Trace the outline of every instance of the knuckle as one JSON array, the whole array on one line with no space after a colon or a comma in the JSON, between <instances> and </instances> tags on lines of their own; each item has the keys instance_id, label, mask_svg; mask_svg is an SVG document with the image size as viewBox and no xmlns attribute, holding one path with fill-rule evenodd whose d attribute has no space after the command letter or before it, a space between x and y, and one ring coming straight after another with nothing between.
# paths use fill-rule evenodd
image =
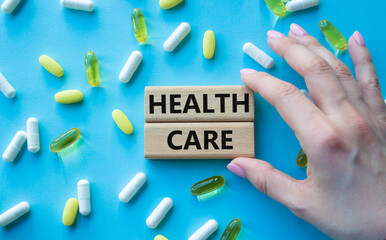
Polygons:
<instances>
[{"instance_id":1,"label":"knuckle","mask_svg":"<svg viewBox=\"0 0 386 240\"><path fill-rule=\"evenodd\" d=\"M268 176L270 171L271 171L274 169L272 165L268 164L267 164L263 166L262 167L265 173L263 177L261 174L256 174L253 179L252 184L261 192L266 195L268 195L268 180L266 176Z\"/></svg>"},{"instance_id":2,"label":"knuckle","mask_svg":"<svg viewBox=\"0 0 386 240\"><path fill-rule=\"evenodd\" d=\"M312 58L310 62L309 71L313 73L318 74L331 71L331 67L326 60L319 56L316 56Z\"/></svg>"},{"instance_id":3,"label":"knuckle","mask_svg":"<svg viewBox=\"0 0 386 240\"><path fill-rule=\"evenodd\" d=\"M372 78L370 78L364 81L361 81L359 84L361 88L372 90L380 90L380 86L379 79L376 77Z\"/></svg>"},{"instance_id":4,"label":"knuckle","mask_svg":"<svg viewBox=\"0 0 386 240\"><path fill-rule=\"evenodd\" d=\"M292 84L288 83L284 83L280 85L278 90L277 90L279 98L283 99L284 98L288 98L289 96L293 96L299 90Z\"/></svg>"},{"instance_id":5,"label":"knuckle","mask_svg":"<svg viewBox=\"0 0 386 240\"><path fill-rule=\"evenodd\" d=\"M325 150L339 148L343 145L341 134L336 127L330 127L326 129L325 128L322 134L321 132L319 145L321 149Z\"/></svg>"},{"instance_id":6,"label":"knuckle","mask_svg":"<svg viewBox=\"0 0 386 240\"><path fill-rule=\"evenodd\" d=\"M339 77L348 78L352 78L352 76L351 72L347 66L341 63L340 63L338 64L334 67L335 74L336 73Z\"/></svg>"},{"instance_id":7,"label":"knuckle","mask_svg":"<svg viewBox=\"0 0 386 240\"><path fill-rule=\"evenodd\" d=\"M318 40L314 38L310 39L307 43L307 47L308 46L311 48L320 48L322 46Z\"/></svg>"}]
</instances>

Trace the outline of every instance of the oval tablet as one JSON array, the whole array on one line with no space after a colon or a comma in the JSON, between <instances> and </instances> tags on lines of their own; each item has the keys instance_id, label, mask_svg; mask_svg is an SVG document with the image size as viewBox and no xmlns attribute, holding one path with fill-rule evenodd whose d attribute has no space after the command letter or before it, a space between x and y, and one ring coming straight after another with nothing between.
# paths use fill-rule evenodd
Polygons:
<instances>
[{"instance_id":1,"label":"oval tablet","mask_svg":"<svg viewBox=\"0 0 386 240\"><path fill-rule=\"evenodd\" d=\"M59 92L55 94L55 101L62 104L70 104L78 102L82 100L83 98L83 93L78 90L67 90L65 91Z\"/></svg>"},{"instance_id":2,"label":"oval tablet","mask_svg":"<svg viewBox=\"0 0 386 240\"><path fill-rule=\"evenodd\" d=\"M49 72L54 75L58 77L59 77L63 76L64 72L63 68L54 60L50 57L46 55L41 55L39 59L40 64Z\"/></svg>"},{"instance_id":3,"label":"oval tablet","mask_svg":"<svg viewBox=\"0 0 386 240\"><path fill-rule=\"evenodd\" d=\"M67 202L64 209L63 214L62 220L63 224L67 226L71 226L74 222L76 218L78 210L78 200L74 198L70 198Z\"/></svg>"},{"instance_id":4,"label":"oval tablet","mask_svg":"<svg viewBox=\"0 0 386 240\"><path fill-rule=\"evenodd\" d=\"M159 3L159 4L161 8L166 10L167 9L173 8L174 7L183 1L184 0L160 0Z\"/></svg>"},{"instance_id":5,"label":"oval tablet","mask_svg":"<svg viewBox=\"0 0 386 240\"><path fill-rule=\"evenodd\" d=\"M210 59L213 57L215 49L215 36L213 31L211 30L209 30L205 32L203 40L203 53L205 58Z\"/></svg>"},{"instance_id":6,"label":"oval tablet","mask_svg":"<svg viewBox=\"0 0 386 240\"><path fill-rule=\"evenodd\" d=\"M133 128L131 123L130 121L123 112L118 109L117 109L113 111L112 114L113 119L118 127L125 133L129 135L130 134L133 132Z\"/></svg>"},{"instance_id":7,"label":"oval tablet","mask_svg":"<svg viewBox=\"0 0 386 240\"><path fill-rule=\"evenodd\" d=\"M161 235L157 235L154 239L155 240L169 240L167 238Z\"/></svg>"}]
</instances>

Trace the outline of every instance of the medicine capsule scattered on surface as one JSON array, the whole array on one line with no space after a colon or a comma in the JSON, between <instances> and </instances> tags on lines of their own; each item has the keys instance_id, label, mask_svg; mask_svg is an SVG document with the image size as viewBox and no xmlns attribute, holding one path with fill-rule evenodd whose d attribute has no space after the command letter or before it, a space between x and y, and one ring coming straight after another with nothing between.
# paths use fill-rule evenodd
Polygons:
<instances>
[{"instance_id":1,"label":"medicine capsule scattered on surface","mask_svg":"<svg viewBox=\"0 0 386 240\"><path fill-rule=\"evenodd\" d=\"M63 68L53 59L50 57L46 55L41 55L39 59L40 64L49 72L57 77L59 77L63 76L64 72Z\"/></svg>"},{"instance_id":2,"label":"medicine capsule scattered on surface","mask_svg":"<svg viewBox=\"0 0 386 240\"><path fill-rule=\"evenodd\" d=\"M90 12L94 10L94 2L90 0L60 0L60 2L63 7L72 9L77 10L86 11Z\"/></svg>"},{"instance_id":3,"label":"medicine capsule scattered on surface","mask_svg":"<svg viewBox=\"0 0 386 240\"><path fill-rule=\"evenodd\" d=\"M77 185L79 206L79 212L80 214L85 216L89 215L91 211L90 192L90 186L88 181L83 179L79 181Z\"/></svg>"},{"instance_id":4,"label":"medicine capsule scattered on surface","mask_svg":"<svg viewBox=\"0 0 386 240\"><path fill-rule=\"evenodd\" d=\"M172 207L173 206L173 202L171 198L165 197L161 202L154 210L147 219L146 222L146 224L149 228L153 229L157 227L158 225L163 219L167 213Z\"/></svg>"},{"instance_id":5,"label":"medicine capsule scattered on surface","mask_svg":"<svg viewBox=\"0 0 386 240\"><path fill-rule=\"evenodd\" d=\"M165 42L163 46L165 51L170 52L174 50L178 45L187 35L190 31L191 29L190 24L186 22L182 22L177 28Z\"/></svg>"},{"instance_id":6,"label":"medicine capsule scattered on surface","mask_svg":"<svg viewBox=\"0 0 386 240\"><path fill-rule=\"evenodd\" d=\"M118 127L126 134L132 134L133 130L133 127L130 121L124 113L118 109L115 109L112 113L112 115L113 119Z\"/></svg>"},{"instance_id":7,"label":"medicine capsule scattered on surface","mask_svg":"<svg viewBox=\"0 0 386 240\"><path fill-rule=\"evenodd\" d=\"M273 13L279 16L280 16L284 15L286 11L286 7L284 5L282 0L264 0L266 4Z\"/></svg>"},{"instance_id":8,"label":"medicine capsule scattered on surface","mask_svg":"<svg viewBox=\"0 0 386 240\"><path fill-rule=\"evenodd\" d=\"M336 48L340 50L342 50L346 48L347 44L347 42L345 38L333 24L327 20L323 20L319 23L319 27L321 31L328 41Z\"/></svg>"},{"instance_id":9,"label":"medicine capsule scattered on surface","mask_svg":"<svg viewBox=\"0 0 386 240\"><path fill-rule=\"evenodd\" d=\"M30 208L30 205L26 202L21 202L0 215L0 225L4 227L13 222L28 212L29 212Z\"/></svg>"},{"instance_id":10,"label":"medicine capsule scattered on surface","mask_svg":"<svg viewBox=\"0 0 386 240\"><path fill-rule=\"evenodd\" d=\"M122 202L127 203L138 191L144 184L146 181L146 176L144 173L140 172L127 184L119 194L119 200Z\"/></svg>"},{"instance_id":11,"label":"medicine capsule scattered on surface","mask_svg":"<svg viewBox=\"0 0 386 240\"><path fill-rule=\"evenodd\" d=\"M99 64L97 56L94 52L89 52L85 55L85 59L86 77L87 75L88 83L92 86L96 86L98 85L100 81L100 77Z\"/></svg>"},{"instance_id":12,"label":"medicine capsule scattered on surface","mask_svg":"<svg viewBox=\"0 0 386 240\"><path fill-rule=\"evenodd\" d=\"M83 97L83 95L81 91L77 90L68 90L64 91L56 93L54 97L56 102L63 104L70 104L82 101Z\"/></svg>"},{"instance_id":13,"label":"medicine capsule scattered on surface","mask_svg":"<svg viewBox=\"0 0 386 240\"><path fill-rule=\"evenodd\" d=\"M214 176L203 180L198 182L192 186L190 190L192 194L197 196L200 195L208 193L212 191L214 191L224 186L225 183L225 179L221 176L217 175L219 176Z\"/></svg>"},{"instance_id":14,"label":"medicine capsule scattered on surface","mask_svg":"<svg viewBox=\"0 0 386 240\"><path fill-rule=\"evenodd\" d=\"M166 10L167 9L173 8L174 7L181 3L184 0L160 0L159 3L159 4L161 8Z\"/></svg>"},{"instance_id":15,"label":"medicine capsule scattered on surface","mask_svg":"<svg viewBox=\"0 0 386 240\"><path fill-rule=\"evenodd\" d=\"M246 42L243 47L243 51L249 56L255 60L258 63L264 67L264 68L269 69L273 66L274 62L272 58L267 54L261 50L251 43L250 42Z\"/></svg>"},{"instance_id":16,"label":"medicine capsule scattered on surface","mask_svg":"<svg viewBox=\"0 0 386 240\"><path fill-rule=\"evenodd\" d=\"M10 84L4 76L0 73L0 91L8 98L12 98L16 95L16 91L15 90Z\"/></svg>"},{"instance_id":17,"label":"medicine capsule scattered on surface","mask_svg":"<svg viewBox=\"0 0 386 240\"><path fill-rule=\"evenodd\" d=\"M300 167L306 167L308 164L308 160L306 155L303 150L304 149L300 149L300 150L297 156L296 160L296 164Z\"/></svg>"},{"instance_id":18,"label":"medicine capsule scattered on surface","mask_svg":"<svg viewBox=\"0 0 386 240\"><path fill-rule=\"evenodd\" d=\"M15 158L19 152L21 148L26 140L27 136L25 132L23 131L18 131L7 147L2 156L3 160L7 162L13 162Z\"/></svg>"},{"instance_id":19,"label":"medicine capsule scattered on surface","mask_svg":"<svg viewBox=\"0 0 386 240\"><path fill-rule=\"evenodd\" d=\"M135 37L140 43L145 42L147 38L147 30L145 18L141 10L137 8L134 8L131 15L132 24Z\"/></svg>"},{"instance_id":20,"label":"medicine capsule scattered on surface","mask_svg":"<svg viewBox=\"0 0 386 240\"><path fill-rule=\"evenodd\" d=\"M157 235L154 239L155 240L167 240L169 239L161 235Z\"/></svg>"},{"instance_id":21,"label":"medicine capsule scattered on surface","mask_svg":"<svg viewBox=\"0 0 386 240\"><path fill-rule=\"evenodd\" d=\"M227 226L220 239L221 240L236 240L239 233L242 225L241 220L236 218L237 219L233 219Z\"/></svg>"},{"instance_id":22,"label":"medicine capsule scattered on surface","mask_svg":"<svg viewBox=\"0 0 386 240\"><path fill-rule=\"evenodd\" d=\"M316 6L319 4L319 0L293 0L289 2L285 6L288 12L293 12L309 8Z\"/></svg>"},{"instance_id":23,"label":"medicine capsule scattered on surface","mask_svg":"<svg viewBox=\"0 0 386 240\"><path fill-rule=\"evenodd\" d=\"M212 219L207 222L192 235L187 239L190 240L205 240L218 229L218 224L216 220Z\"/></svg>"},{"instance_id":24,"label":"medicine capsule scattered on surface","mask_svg":"<svg viewBox=\"0 0 386 240\"><path fill-rule=\"evenodd\" d=\"M38 125L38 120L35 118L29 118L27 121L27 142L28 150L33 153L35 153L39 151L40 149L39 130Z\"/></svg>"},{"instance_id":25,"label":"medicine capsule scattered on surface","mask_svg":"<svg viewBox=\"0 0 386 240\"><path fill-rule=\"evenodd\" d=\"M128 59L125 64L119 76L119 80L123 83L127 83L132 77L134 73L137 69L142 60L142 56L141 52L137 51L133 51Z\"/></svg>"},{"instance_id":26,"label":"medicine capsule scattered on surface","mask_svg":"<svg viewBox=\"0 0 386 240\"><path fill-rule=\"evenodd\" d=\"M215 35L213 31L211 30L207 30L204 35L203 42L203 53L205 58L210 59L213 57L215 50Z\"/></svg>"},{"instance_id":27,"label":"medicine capsule scattered on surface","mask_svg":"<svg viewBox=\"0 0 386 240\"><path fill-rule=\"evenodd\" d=\"M77 216L78 208L78 200L74 198L70 198L66 203L65 207L63 211L62 221L65 226L71 226L74 222Z\"/></svg>"},{"instance_id":28,"label":"medicine capsule scattered on surface","mask_svg":"<svg viewBox=\"0 0 386 240\"><path fill-rule=\"evenodd\" d=\"M73 128L68 130L55 139L50 145L50 150L55 153L63 150L68 147L74 143L80 138L81 134L80 130L76 128Z\"/></svg>"},{"instance_id":29,"label":"medicine capsule scattered on surface","mask_svg":"<svg viewBox=\"0 0 386 240\"><path fill-rule=\"evenodd\" d=\"M22 0L5 0L3 4L1 6L1 10L5 13L9 14L18 6L21 1Z\"/></svg>"}]
</instances>

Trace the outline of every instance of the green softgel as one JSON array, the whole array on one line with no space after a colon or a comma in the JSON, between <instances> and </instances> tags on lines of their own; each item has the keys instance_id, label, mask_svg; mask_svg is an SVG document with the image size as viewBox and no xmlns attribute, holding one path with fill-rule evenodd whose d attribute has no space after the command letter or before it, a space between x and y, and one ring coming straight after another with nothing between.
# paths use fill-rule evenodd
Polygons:
<instances>
[{"instance_id":1,"label":"green softgel","mask_svg":"<svg viewBox=\"0 0 386 240\"><path fill-rule=\"evenodd\" d=\"M99 83L100 79L99 64L97 56L94 52L88 52L85 56L85 65L88 82L91 86L97 86Z\"/></svg>"},{"instance_id":2,"label":"green softgel","mask_svg":"<svg viewBox=\"0 0 386 240\"><path fill-rule=\"evenodd\" d=\"M235 218L229 223L222 235L220 239L221 240L236 240L237 237L241 229L242 224L240 219Z\"/></svg>"},{"instance_id":3,"label":"green softgel","mask_svg":"<svg viewBox=\"0 0 386 240\"><path fill-rule=\"evenodd\" d=\"M336 48L340 50L342 50L346 48L347 44L347 42L345 38L333 24L327 20L323 20L319 23L319 27L321 31L328 41Z\"/></svg>"},{"instance_id":4,"label":"green softgel","mask_svg":"<svg viewBox=\"0 0 386 240\"><path fill-rule=\"evenodd\" d=\"M284 5L282 0L264 0L266 4L273 13L279 16L285 15L286 9Z\"/></svg>"},{"instance_id":5,"label":"green softgel","mask_svg":"<svg viewBox=\"0 0 386 240\"><path fill-rule=\"evenodd\" d=\"M65 132L54 140L50 145L50 150L53 152L59 152L63 150L68 147L74 143L80 138L81 134L80 130L76 128L73 128Z\"/></svg>"},{"instance_id":6,"label":"green softgel","mask_svg":"<svg viewBox=\"0 0 386 240\"><path fill-rule=\"evenodd\" d=\"M300 149L300 150L297 156L296 160L296 164L300 167L306 167L308 163L308 160L306 155L303 150L304 149Z\"/></svg>"},{"instance_id":7,"label":"green softgel","mask_svg":"<svg viewBox=\"0 0 386 240\"><path fill-rule=\"evenodd\" d=\"M147 29L145 19L143 14L141 10L137 8L135 8L132 13L131 16L132 24L135 37L141 43L146 41L147 37Z\"/></svg>"},{"instance_id":8,"label":"green softgel","mask_svg":"<svg viewBox=\"0 0 386 240\"><path fill-rule=\"evenodd\" d=\"M196 196L205 194L216 190L222 187L225 183L225 179L221 176L215 176L208 178L198 182L191 187L191 193Z\"/></svg>"}]
</instances>

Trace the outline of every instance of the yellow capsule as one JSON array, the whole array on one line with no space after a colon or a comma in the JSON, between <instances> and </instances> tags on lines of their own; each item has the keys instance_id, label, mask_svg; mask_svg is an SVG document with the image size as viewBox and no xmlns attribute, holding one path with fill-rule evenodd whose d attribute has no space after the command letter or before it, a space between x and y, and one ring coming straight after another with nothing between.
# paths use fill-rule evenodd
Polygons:
<instances>
[{"instance_id":1,"label":"yellow capsule","mask_svg":"<svg viewBox=\"0 0 386 240\"><path fill-rule=\"evenodd\" d=\"M141 10L137 8L135 8L132 13L131 16L132 24L135 37L140 43L145 42L147 38L147 28L145 18Z\"/></svg>"},{"instance_id":2,"label":"yellow capsule","mask_svg":"<svg viewBox=\"0 0 386 240\"><path fill-rule=\"evenodd\" d=\"M205 58L210 59L213 57L215 50L215 35L213 31L211 30L207 30L204 35L203 42L203 53Z\"/></svg>"},{"instance_id":3,"label":"yellow capsule","mask_svg":"<svg viewBox=\"0 0 386 240\"><path fill-rule=\"evenodd\" d=\"M62 219L63 224L66 226L71 226L74 222L76 218L78 210L78 200L74 198L70 198L67 202L64 209Z\"/></svg>"},{"instance_id":4,"label":"yellow capsule","mask_svg":"<svg viewBox=\"0 0 386 240\"><path fill-rule=\"evenodd\" d=\"M159 3L159 4L161 8L166 10L167 9L173 8L174 7L182 2L184 0L160 0Z\"/></svg>"},{"instance_id":5,"label":"yellow capsule","mask_svg":"<svg viewBox=\"0 0 386 240\"><path fill-rule=\"evenodd\" d=\"M100 80L99 63L97 56L94 52L88 52L85 56L85 62L86 74L88 81L88 83L92 86L96 86L98 85Z\"/></svg>"},{"instance_id":6,"label":"yellow capsule","mask_svg":"<svg viewBox=\"0 0 386 240\"><path fill-rule=\"evenodd\" d=\"M347 42L345 38L333 24L327 20L323 20L319 23L319 27L321 31L329 42L336 48L340 50L342 50L346 48L347 44Z\"/></svg>"},{"instance_id":7,"label":"yellow capsule","mask_svg":"<svg viewBox=\"0 0 386 240\"><path fill-rule=\"evenodd\" d=\"M118 109L117 109L113 111L112 114L113 119L118 127L125 133L129 135L130 134L133 132L133 127L130 121L124 113Z\"/></svg>"},{"instance_id":8,"label":"yellow capsule","mask_svg":"<svg viewBox=\"0 0 386 240\"><path fill-rule=\"evenodd\" d=\"M286 9L284 5L282 0L264 0L267 5L272 12L277 15L280 16L284 15L286 11Z\"/></svg>"},{"instance_id":9,"label":"yellow capsule","mask_svg":"<svg viewBox=\"0 0 386 240\"><path fill-rule=\"evenodd\" d=\"M59 77L63 76L64 72L63 68L54 60L48 56L46 55L41 55L39 59L40 64L49 72L54 75L58 77Z\"/></svg>"},{"instance_id":10,"label":"yellow capsule","mask_svg":"<svg viewBox=\"0 0 386 240\"><path fill-rule=\"evenodd\" d=\"M157 235L154 239L155 240L169 240L167 238L161 235Z\"/></svg>"},{"instance_id":11,"label":"yellow capsule","mask_svg":"<svg viewBox=\"0 0 386 240\"><path fill-rule=\"evenodd\" d=\"M70 104L78 102L82 100L83 98L83 93L78 90L67 90L65 91L59 92L55 94L55 101L62 104Z\"/></svg>"}]
</instances>

